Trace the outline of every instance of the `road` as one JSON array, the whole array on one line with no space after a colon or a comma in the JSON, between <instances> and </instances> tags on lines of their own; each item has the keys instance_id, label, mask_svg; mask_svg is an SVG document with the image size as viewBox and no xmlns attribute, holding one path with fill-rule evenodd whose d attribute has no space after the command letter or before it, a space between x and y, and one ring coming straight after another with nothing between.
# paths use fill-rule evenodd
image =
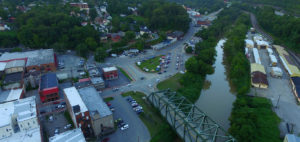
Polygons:
<instances>
[{"instance_id":1,"label":"road","mask_svg":"<svg viewBox=\"0 0 300 142\"><path fill-rule=\"evenodd\" d=\"M250 14L252 26L254 27L257 32L261 34L269 40L267 41L271 41L269 42L273 43L273 38L268 34L261 29L254 14L249 12Z\"/></svg>"}]
</instances>

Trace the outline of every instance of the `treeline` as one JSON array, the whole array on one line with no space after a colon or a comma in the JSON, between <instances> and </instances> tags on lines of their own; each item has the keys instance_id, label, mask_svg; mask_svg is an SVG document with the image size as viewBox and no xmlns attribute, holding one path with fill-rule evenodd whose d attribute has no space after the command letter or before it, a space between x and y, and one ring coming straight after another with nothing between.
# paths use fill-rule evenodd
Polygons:
<instances>
[{"instance_id":1,"label":"treeline","mask_svg":"<svg viewBox=\"0 0 300 142\"><path fill-rule=\"evenodd\" d=\"M273 6L277 8L284 9L286 11L287 11L298 14L299 16L300 12L300 1L298 0L283 0L285 1L281 0L234 0L236 1L243 2L241 3L246 3L254 5L260 5Z\"/></svg>"},{"instance_id":2,"label":"treeline","mask_svg":"<svg viewBox=\"0 0 300 142\"><path fill-rule=\"evenodd\" d=\"M187 31L189 27L190 20L187 13L184 8L180 5L173 3L155 0L150 0L145 2L144 2L140 8L139 7L139 12L141 16L147 19L149 27L153 30L163 30L165 31L170 30L174 30Z\"/></svg>"},{"instance_id":3,"label":"treeline","mask_svg":"<svg viewBox=\"0 0 300 142\"><path fill-rule=\"evenodd\" d=\"M237 19L237 20L233 22L230 30L226 34L227 41L224 46L225 60L228 71L229 72L228 77L230 81L236 89L237 94L237 98L234 105L231 115L229 119L231 124L229 131L237 141L250 142L256 141L261 142L269 141L270 142L275 142L280 141L279 136L279 132L278 125L280 120L275 113L271 110L272 104L268 99L259 97L250 97L246 96L250 89L250 64L244 53L245 44L244 40L247 32L250 27L250 19L249 15L244 14L240 14ZM238 9L237 13L241 13Z\"/></svg>"},{"instance_id":4,"label":"treeline","mask_svg":"<svg viewBox=\"0 0 300 142\"><path fill-rule=\"evenodd\" d=\"M199 9L199 12L202 14L206 12L212 12L217 10L225 6L225 4L223 0L168 0L170 1L178 3L183 4L189 7Z\"/></svg>"},{"instance_id":5,"label":"treeline","mask_svg":"<svg viewBox=\"0 0 300 142\"><path fill-rule=\"evenodd\" d=\"M266 8L256 10L256 13L257 19L260 25L263 29L269 33L271 33L275 40L274 39L275 44L279 44L284 45L297 52L300 53L300 47L299 49L300 41L300 19L293 16L286 16L288 15L282 16L278 16L274 14L274 9L265 7Z\"/></svg>"},{"instance_id":6,"label":"treeline","mask_svg":"<svg viewBox=\"0 0 300 142\"><path fill-rule=\"evenodd\" d=\"M202 38L204 42L199 42L196 46L195 52L196 56L192 57L186 61L185 66L187 71L180 80L180 83L183 87L177 91L182 94L188 99L193 102L197 101L200 95L206 75L214 73L214 69L213 65L215 61L216 52L215 47L219 39L223 37L225 32L229 29L232 24L236 19L240 13L236 13L236 8L231 8L229 9L224 9L217 18L209 28L198 32L196 35Z\"/></svg>"},{"instance_id":7,"label":"treeline","mask_svg":"<svg viewBox=\"0 0 300 142\"><path fill-rule=\"evenodd\" d=\"M235 22L235 24L233 28L226 34L227 41L224 45L224 50L226 65L228 65L230 82L233 84L236 89L237 94L244 94L250 91L250 64L244 53L245 53L245 37L247 32L250 27L250 19L249 15L243 14L238 17L238 18Z\"/></svg>"},{"instance_id":8,"label":"treeline","mask_svg":"<svg viewBox=\"0 0 300 142\"><path fill-rule=\"evenodd\" d=\"M98 43L99 36L96 30L91 26L87 26L83 27L80 22L81 21L79 17L67 15L73 10L67 6L51 5L49 6L37 7L23 14L17 18L18 34L18 38L22 44L31 48L43 48L66 49L72 49L76 48L79 44L85 44L89 50L93 50L97 47Z\"/></svg>"}]
</instances>

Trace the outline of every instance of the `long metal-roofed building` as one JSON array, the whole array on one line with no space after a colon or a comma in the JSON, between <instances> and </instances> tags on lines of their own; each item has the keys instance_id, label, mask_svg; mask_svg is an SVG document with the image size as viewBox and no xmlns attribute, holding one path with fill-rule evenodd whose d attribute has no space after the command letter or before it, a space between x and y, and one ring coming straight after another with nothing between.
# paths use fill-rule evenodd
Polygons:
<instances>
[{"instance_id":1,"label":"long metal-roofed building","mask_svg":"<svg viewBox=\"0 0 300 142\"><path fill-rule=\"evenodd\" d=\"M79 93L81 97L88 109L90 113L92 127L95 135L97 136L103 134L113 131L114 127L113 119L113 115L111 111L107 105L99 95L99 94L95 88L91 86L90 86L88 87L87 87L79 89Z\"/></svg>"},{"instance_id":2,"label":"long metal-roofed building","mask_svg":"<svg viewBox=\"0 0 300 142\"><path fill-rule=\"evenodd\" d=\"M251 63L251 85L257 88L268 88L268 82L266 72L264 66L260 64L255 63Z\"/></svg>"},{"instance_id":3,"label":"long metal-roofed building","mask_svg":"<svg viewBox=\"0 0 300 142\"><path fill-rule=\"evenodd\" d=\"M40 81L39 91L40 97L41 102L45 103L46 102L54 101L59 99L59 94L58 82L57 77L55 73L49 73L42 75Z\"/></svg>"},{"instance_id":4,"label":"long metal-roofed building","mask_svg":"<svg viewBox=\"0 0 300 142\"><path fill-rule=\"evenodd\" d=\"M54 49L41 49L39 50L30 51L24 52L17 52L9 53L7 52L3 54L2 55L0 58L0 62L8 62L14 60L25 60L26 64L25 66L26 66L27 71L31 70L46 71L56 71L57 63L56 55L55 54L53 50Z\"/></svg>"},{"instance_id":5,"label":"long metal-roofed building","mask_svg":"<svg viewBox=\"0 0 300 142\"><path fill-rule=\"evenodd\" d=\"M18 89L6 90L4 91L0 90L0 103L3 103L17 100L23 98L25 93L24 92L24 88L20 89Z\"/></svg>"},{"instance_id":6,"label":"long metal-roofed building","mask_svg":"<svg viewBox=\"0 0 300 142\"><path fill-rule=\"evenodd\" d=\"M81 129L77 128L77 129L70 130L59 134L49 138L49 142L86 142L86 141L82 132Z\"/></svg>"}]
</instances>

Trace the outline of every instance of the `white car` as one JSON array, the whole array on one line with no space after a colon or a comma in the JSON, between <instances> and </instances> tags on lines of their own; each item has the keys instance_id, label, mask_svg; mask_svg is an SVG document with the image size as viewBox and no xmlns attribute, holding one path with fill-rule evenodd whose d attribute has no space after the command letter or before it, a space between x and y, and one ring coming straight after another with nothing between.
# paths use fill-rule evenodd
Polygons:
<instances>
[{"instance_id":1,"label":"white car","mask_svg":"<svg viewBox=\"0 0 300 142\"><path fill-rule=\"evenodd\" d=\"M49 121L53 121L53 116L50 116L49 119Z\"/></svg>"},{"instance_id":2,"label":"white car","mask_svg":"<svg viewBox=\"0 0 300 142\"><path fill-rule=\"evenodd\" d=\"M55 129L54 134L59 134L59 129Z\"/></svg>"},{"instance_id":3,"label":"white car","mask_svg":"<svg viewBox=\"0 0 300 142\"><path fill-rule=\"evenodd\" d=\"M129 126L130 125L126 124L124 125L119 129L124 130L125 130L129 128Z\"/></svg>"},{"instance_id":4,"label":"white car","mask_svg":"<svg viewBox=\"0 0 300 142\"><path fill-rule=\"evenodd\" d=\"M65 126L64 127L65 130L71 128L72 125L70 124L68 124Z\"/></svg>"}]
</instances>

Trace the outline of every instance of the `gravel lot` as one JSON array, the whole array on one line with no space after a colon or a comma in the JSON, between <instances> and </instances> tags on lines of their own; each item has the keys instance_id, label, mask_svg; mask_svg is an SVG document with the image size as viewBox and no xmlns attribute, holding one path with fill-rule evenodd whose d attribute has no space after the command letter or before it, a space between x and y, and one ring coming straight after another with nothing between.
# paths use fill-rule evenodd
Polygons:
<instances>
[{"instance_id":1,"label":"gravel lot","mask_svg":"<svg viewBox=\"0 0 300 142\"><path fill-rule=\"evenodd\" d=\"M290 124L290 130L292 129L291 126L294 125L293 129L293 133L297 135L300 133L300 120L299 122L300 114L300 108L297 104L296 100L293 93L292 92L291 83L290 85L289 79L290 79L288 75L284 70L284 68L281 62L278 63L278 67L280 67L283 71L283 77L281 78L277 78L271 77L270 72L271 67L269 66L270 64L270 60L266 49L260 49L259 52L262 63L265 67L267 73L269 85L269 89L262 89L252 88L251 90L251 94L255 94L255 92L258 96L262 96L270 99L274 107L273 109L276 113L282 120L279 127L281 132L281 137L285 137L283 136L288 133L288 130L286 124ZM278 61L280 61L278 55L274 54L276 55ZM280 95L280 100L279 98ZM277 105L278 107L275 106Z\"/></svg>"}]
</instances>

